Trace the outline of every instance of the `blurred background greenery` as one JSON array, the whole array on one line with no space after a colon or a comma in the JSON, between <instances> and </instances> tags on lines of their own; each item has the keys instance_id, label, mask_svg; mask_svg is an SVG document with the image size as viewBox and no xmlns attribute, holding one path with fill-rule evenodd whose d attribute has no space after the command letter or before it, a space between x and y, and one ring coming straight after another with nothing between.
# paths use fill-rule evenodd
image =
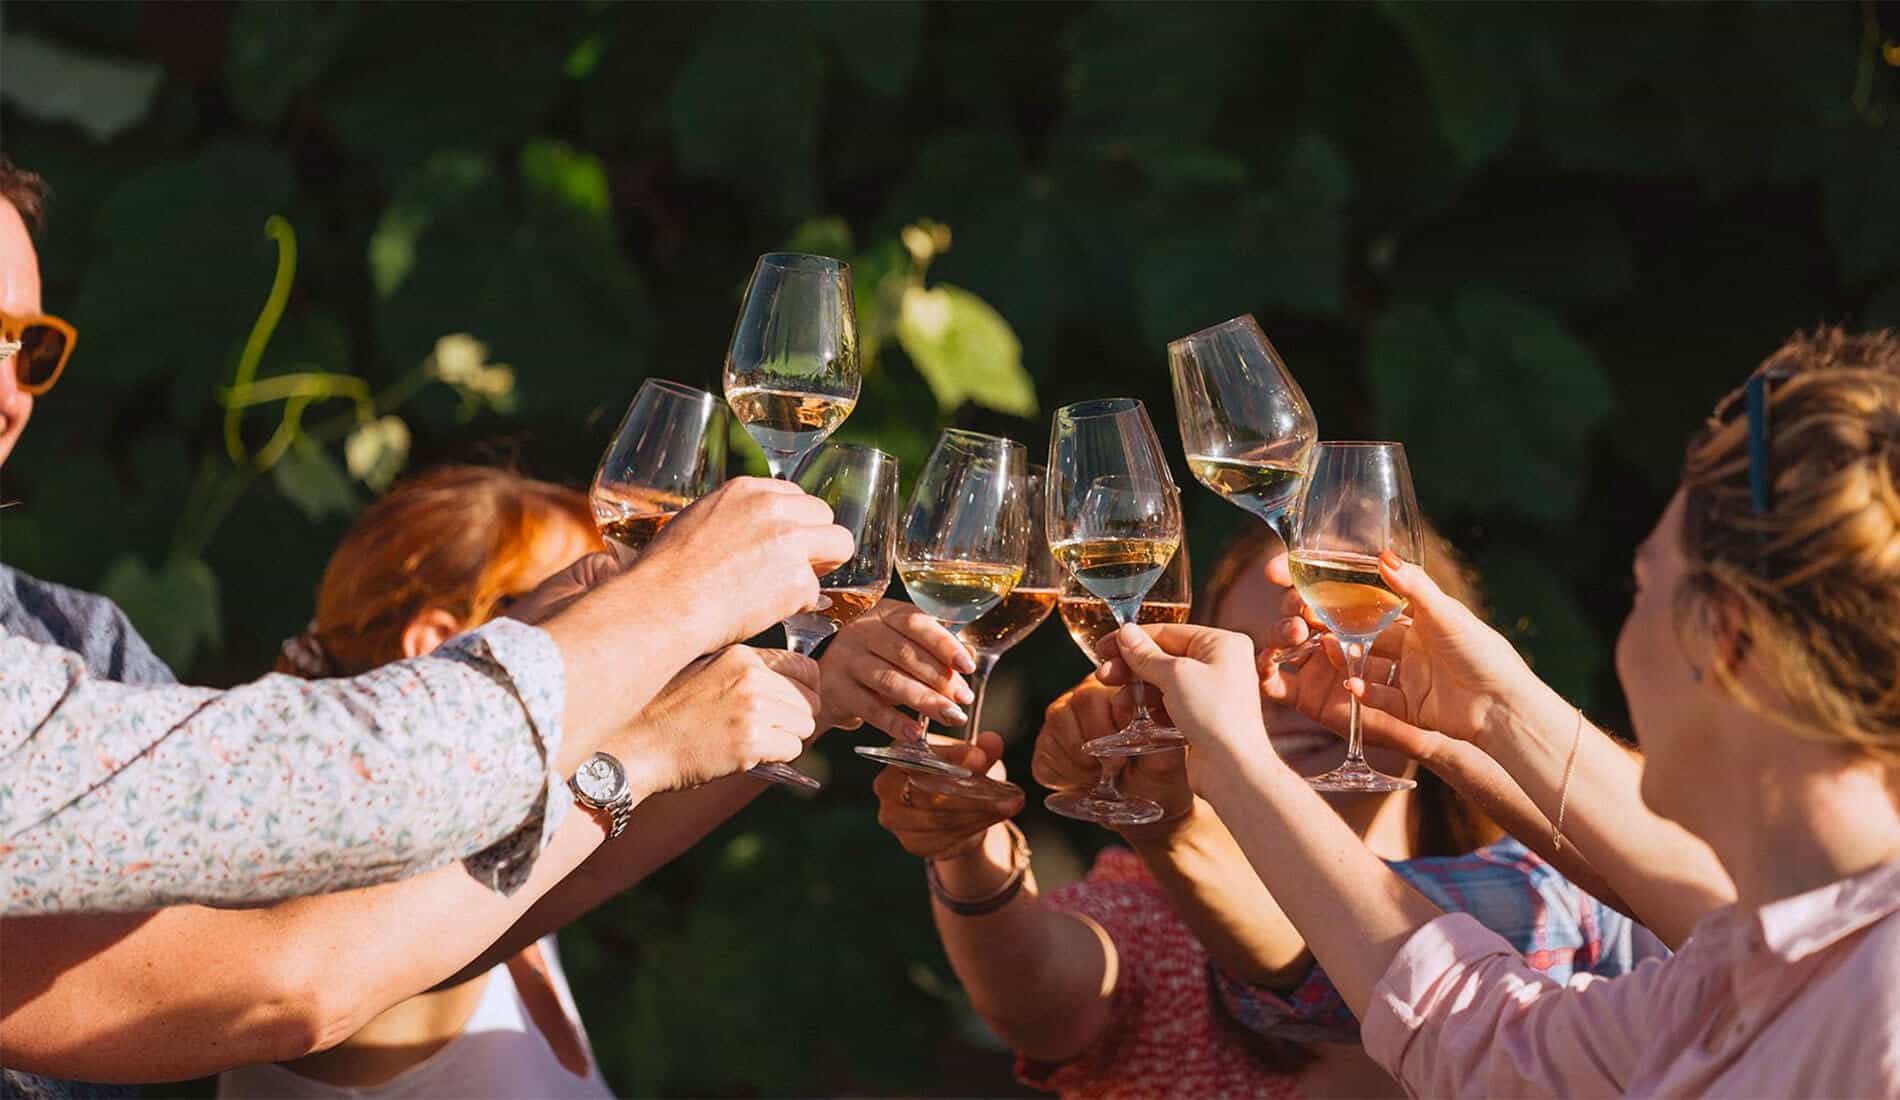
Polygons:
<instances>
[{"instance_id":1,"label":"blurred background greenery","mask_svg":"<svg viewBox=\"0 0 1900 1100\"><path fill-rule=\"evenodd\" d=\"M1404 439L1428 510L1482 568L1496 614L1552 680L1611 724L1623 714L1607 655L1626 602L1627 557L1672 486L1682 441L1719 394L1797 327L1900 323L1900 20L1873 3L1777 5L703 4L11 3L4 6L4 151L56 189L42 249L47 307L79 325L77 358L6 470L5 561L43 577L114 593L185 677L216 684L254 676L307 617L319 569L355 510L399 470L473 458L583 485L640 378L663 375L714 389L739 293L756 253L787 245L853 257L876 360L843 437L876 442L916 466L939 425L976 426L1044 446L1048 410L1083 396L1135 394L1174 443L1163 343L1241 312L1256 313L1316 405L1324 436ZM627 1095L1010 1092L1007 1063L968 1013L929 927L921 872L873 822L869 765L837 734L820 748L831 786L814 801L771 792L697 850L564 937L571 973L610 1080ZM990 713L1023 774L1039 708L1086 669L1054 624L1004 660ZM300 252L280 327L233 383L279 257L263 226L276 213L295 230ZM1199 561L1249 521L1179 470ZM1061 877L1106 837L1030 812L1045 877Z\"/></svg>"}]
</instances>

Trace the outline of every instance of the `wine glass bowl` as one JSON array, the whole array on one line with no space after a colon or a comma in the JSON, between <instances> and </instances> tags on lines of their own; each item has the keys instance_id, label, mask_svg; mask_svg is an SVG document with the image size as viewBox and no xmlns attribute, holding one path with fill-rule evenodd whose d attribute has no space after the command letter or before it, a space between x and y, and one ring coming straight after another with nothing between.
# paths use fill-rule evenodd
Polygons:
<instances>
[{"instance_id":1,"label":"wine glass bowl","mask_svg":"<svg viewBox=\"0 0 1900 1100\"><path fill-rule=\"evenodd\" d=\"M590 508L603 539L624 564L636 558L673 515L723 482L727 455L726 408L716 395L669 380L649 379L642 383L596 469L589 495Z\"/></svg>"},{"instance_id":2,"label":"wine glass bowl","mask_svg":"<svg viewBox=\"0 0 1900 1100\"><path fill-rule=\"evenodd\" d=\"M1317 423L1310 404L1252 315L1244 315L1170 342L1168 349L1178 422L1188 462L1197 479L1217 494L1264 520L1285 538L1284 514L1297 498L1307 460L1317 438Z\"/></svg>"},{"instance_id":3,"label":"wine glass bowl","mask_svg":"<svg viewBox=\"0 0 1900 1100\"><path fill-rule=\"evenodd\" d=\"M1027 563L1026 460L1022 444L996 436L947 428L942 432L913 490L898 537L897 567L913 604L956 634L997 606L1018 585ZM890 732L898 739L888 746L857 746L857 753L906 768L969 777L969 770L939 758L929 747L924 722L910 730Z\"/></svg>"},{"instance_id":4,"label":"wine glass bowl","mask_svg":"<svg viewBox=\"0 0 1900 1100\"><path fill-rule=\"evenodd\" d=\"M1347 655L1347 677L1363 677L1365 659L1375 638L1403 612L1407 602L1387 585L1379 571L1379 556L1387 550L1410 562L1423 563L1423 528L1404 448L1395 442L1323 442L1314 451L1302 499L1293 517L1289 564L1295 587L1315 616L1339 638ZM1386 775L1371 768L1363 756L1360 702L1354 695L1349 700L1348 755L1340 767L1308 781L1321 791L1374 792L1408 789L1416 785L1412 780Z\"/></svg>"},{"instance_id":5,"label":"wine glass bowl","mask_svg":"<svg viewBox=\"0 0 1900 1100\"><path fill-rule=\"evenodd\" d=\"M763 450L773 477L788 479L804 457L834 431L855 407L860 385L857 332L850 266L834 258L796 253L770 253L760 257L751 276L729 343L724 369L724 390L733 413Z\"/></svg>"},{"instance_id":6,"label":"wine glass bowl","mask_svg":"<svg viewBox=\"0 0 1900 1100\"><path fill-rule=\"evenodd\" d=\"M800 488L831 506L834 522L850 531L854 540L854 556L818 579L822 598L818 607L796 614L784 623L789 649L809 656L818 643L874 607L883 597L892 576L895 543L899 476L898 459L869 445L832 443L814 450L799 467L792 479Z\"/></svg>"}]
</instances>

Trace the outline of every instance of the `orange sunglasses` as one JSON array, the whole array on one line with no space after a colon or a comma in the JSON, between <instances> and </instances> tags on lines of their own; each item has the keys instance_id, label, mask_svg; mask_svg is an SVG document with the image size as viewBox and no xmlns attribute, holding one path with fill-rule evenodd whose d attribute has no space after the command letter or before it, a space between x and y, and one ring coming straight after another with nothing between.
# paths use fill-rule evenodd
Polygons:
<instances>
[{"instance_id":1,"label":"orange sunglasses","mask_svg":"<svg viewBox=\"0 0 1900 1100\"><path fill-rule=\"evenodd\" d=\"M69 358L77 337L75 326L60 318L48 315L16 315L0 311L0 343L9 344L17 342L20 348L11 355L13 368L20 390L37 396L50 390L58 380Z\"/></svg>"}]
</instances>

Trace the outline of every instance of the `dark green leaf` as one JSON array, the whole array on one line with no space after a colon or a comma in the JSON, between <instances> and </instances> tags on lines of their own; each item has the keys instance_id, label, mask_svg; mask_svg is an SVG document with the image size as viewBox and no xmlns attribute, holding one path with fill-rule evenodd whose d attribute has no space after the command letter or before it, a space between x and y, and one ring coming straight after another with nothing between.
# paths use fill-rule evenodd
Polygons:
<instances>
[{"instance_id":1,"label":"dark green leaf","mask_svg":"<svg viewBox=\"0 0 1900 1100\"><path fill-rule=\"evenodd\" d=\"M717 179L767 209L786 216L812 211L816 200L818 114L823 59L813 30L792 7L755 6L736 9L710 27L680 72L668 98L668 111L679 161L688 172Z\"/></svg>"},{"instance_id":2,"label":"dark green leaf","mask_svg":"<svg viewBox=\"0 0 1900 1100\"><path fill-rule=\"evenodd\" d=\"M1515 133L1521 116L1520 80L1507 61L1521 48L1518 42L1505 40L1476 15L1483 9L1387 2L1383 9L1404 30L1429 89L1441 132L1467 166L1480 164L1505 145Z\"/></svg>"},{"instance_id":3,"label":"dark green leaf","mask_svg":"<svg viewBox=\"0 0 1900 1100\"><path fill-rule=\"evenodd\" d=\"M318 2L314 0L283 0L267 4L239 5L233 10L225 72L235 106L246 119L268 127L279 119L293 97L314 82L332 62L357 21L357 10L354 2Z\"/></svg>"},{"instance_id":4,"label":"dark green leaf","mask_svg":"<svg viewBox=\"0 0 1900 1100\"><path fill-rule=\"evenodd\" d=\"M919 58L924 5L914 0L845 0L810 6L804 10L840 62L867 87L886 98L900 95L909 83Z\"/></svg>"},{"instance_id":5,"label":"dark green leaf","mask_svg":"<svg viewBox=\"0 0 1900 1100\"><path fill-rule=\"evenodd\" d=\"M126 553L115 560L99 583L99 591L121 607L160 658L177 671L187 668L203 644L219 645L223 637L218 580L207 565L196 557L174 556L155 572L136 556Z\"/></svg>"},{"instance_id":6,"label":"dark green leaf","mask_svg":"<svg viewBox=\"0 0 1900 1100\"><path fill-rule=\"evenodd\" d=\"M326 449L303 437L289 449L271 471L275 485L313 523L332 515L352 515L360 506L360 501L353 486L343 470Z\"/></svg>"}]
</instances>

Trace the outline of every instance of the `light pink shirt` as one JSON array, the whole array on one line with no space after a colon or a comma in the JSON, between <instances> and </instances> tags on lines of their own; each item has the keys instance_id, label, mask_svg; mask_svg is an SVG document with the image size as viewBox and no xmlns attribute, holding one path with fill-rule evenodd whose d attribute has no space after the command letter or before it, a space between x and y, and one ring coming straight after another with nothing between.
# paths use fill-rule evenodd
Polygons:
<instances>
[{"instance_id":1,"label":"light pink shirt","mask_svg":"<svg viewBox=\"0 0 1900 1100\"><path fill-rule=\"evenodd\" d=\"M1504 940L1463 914L1447 915L1425 926L1403 946L1375 989L1361 1034L1369 1054L1417 1096L1587 1096L1900 1097L1900 859L1846 879L1745 913L1731 906L1703 918L1682 950L1669 960L1647 960L1629 974L1611 980L1583 974L1562 987L1527 966Z\"/></svg>"}]
</instances>

